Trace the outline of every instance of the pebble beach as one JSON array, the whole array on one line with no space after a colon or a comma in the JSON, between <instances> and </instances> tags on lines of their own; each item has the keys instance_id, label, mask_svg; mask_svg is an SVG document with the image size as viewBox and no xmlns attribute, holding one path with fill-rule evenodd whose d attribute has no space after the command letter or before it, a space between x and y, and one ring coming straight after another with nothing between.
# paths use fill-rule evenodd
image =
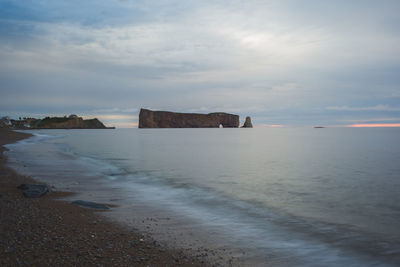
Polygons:
<instances>
[{"instance_id":1,"label":"pebble beach","mask_svg":"<svg viewBox=\"0 0 400 267\"><path fill-rule=\"evenodd\" d=\"M108 211L95 211L58 200L72 193L53 191L39 198L26 198L17 187L23 183L36 183L33 179L20 175L6 166L7 158L2 154L6 149L4 145L29 137L31 135L1 128L0 133L1 154L0 159L0 266L211 266L211 264L200 257L187 255L185 251L168 248L160 244L147 235L141 233L137 230L117 225L106 220L99 213Z\"/></svg>"}]
</instances>

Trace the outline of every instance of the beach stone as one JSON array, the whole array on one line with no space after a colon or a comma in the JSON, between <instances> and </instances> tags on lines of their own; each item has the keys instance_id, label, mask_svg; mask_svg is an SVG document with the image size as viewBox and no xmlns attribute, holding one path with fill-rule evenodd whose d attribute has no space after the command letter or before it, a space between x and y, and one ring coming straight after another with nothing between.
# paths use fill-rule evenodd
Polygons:
<instances>
[{"instance_id":1,"label":"beach stone","mask_svg":"<svg viewBox=\"0 0 400 267\"><path fill-rule=\"evenodd\" d=\"M71 203L71 204L80 206L88 208L104 210L106 210L111 209L108 206L101 204L93 202L85 201L81 200L77 200L72 202Z\"/></svg>"},{"instance_id":2,"label":"beach stone","mask_svg":"<svg viewBox=\"0 0 400 267\"><path fill-rule=\"evenodd\" d=\"M23 190L23 193L25 197L30 198L38 198L44 195L49 192L49 187L48 189L47 185L41 184L22 184L17 187L17 188Z\"/></svg>"}]
</instances>

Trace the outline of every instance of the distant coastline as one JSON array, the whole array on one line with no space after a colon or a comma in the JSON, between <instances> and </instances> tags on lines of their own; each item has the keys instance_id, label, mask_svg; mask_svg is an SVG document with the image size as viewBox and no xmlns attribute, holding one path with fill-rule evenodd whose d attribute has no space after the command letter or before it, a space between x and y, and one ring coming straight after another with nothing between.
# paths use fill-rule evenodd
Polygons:
<instances>
[{"instance_id":1,"label":"distant coastline","mask_svg":"<svg viewBox=\"0 0 400 267\"><path fill-rule=\"evenodd\" d=\"M3 117L0 122L0 128L7 128L20 130L35 129L115 129L115 127L106 127L101 121L96 118L92 119L84 119L74 114L70 114L72 115L61 117L45 117L44 119L30 118L19 118L18 120L14 120L7 117Z\"/></svg>"}]
</instances>

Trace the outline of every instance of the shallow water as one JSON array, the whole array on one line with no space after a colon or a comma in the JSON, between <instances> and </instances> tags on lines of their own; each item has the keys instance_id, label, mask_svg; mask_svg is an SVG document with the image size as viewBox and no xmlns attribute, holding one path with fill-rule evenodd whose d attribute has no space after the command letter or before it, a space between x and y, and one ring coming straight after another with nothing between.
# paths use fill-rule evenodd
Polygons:
<instances>
[{"instance_id":1,"label":"shallow water","mask_svg":"<svg viewBox=\"0 0 400 267\"><path fill-rule=\"evenodd\" d=\"M81 192L85 196L98 201L112 202L121 206L111 214L117 220L138 225L137 217L144 218L150 209L158 219L151 232L168 229L170 236L178 236L176 246L196 240L198 246L216 247L230 250L245 262L258 265L270 264L280 266L304 264L318 266L400 265L400 162L400 129L390 128L362 129L342 128L309 129L303 128L255 129L132 129L102 130L49 130L31 131L37 136L8 147L9 164L24 173L54 185L58 188Z\"/></svg>"}]
</instances>

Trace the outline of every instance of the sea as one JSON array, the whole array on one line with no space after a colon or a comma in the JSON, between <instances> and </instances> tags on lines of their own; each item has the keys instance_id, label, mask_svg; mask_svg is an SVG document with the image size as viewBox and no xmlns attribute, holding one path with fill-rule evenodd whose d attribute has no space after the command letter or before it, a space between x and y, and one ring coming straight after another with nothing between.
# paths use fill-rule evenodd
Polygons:
<instances>
[{"instance_id":1,"label":"sea","mask_svg":"<svg viewBox=\"0 0 400 267\"><path fill-rule=\"evenodd\" d=\"M108 219L146 232L159 242L188 250L198 256L219 258L221 265L256 266L400 266L400 128L289 128L220 129L126 129L104 130L32 130L33 137L8 146L8 164L19 172L52 185L54 190L78 192L70 198L112 204L111 212L102 213ZM210 251L219 251L218 257Z\"/></svg>"}]
</instances>

